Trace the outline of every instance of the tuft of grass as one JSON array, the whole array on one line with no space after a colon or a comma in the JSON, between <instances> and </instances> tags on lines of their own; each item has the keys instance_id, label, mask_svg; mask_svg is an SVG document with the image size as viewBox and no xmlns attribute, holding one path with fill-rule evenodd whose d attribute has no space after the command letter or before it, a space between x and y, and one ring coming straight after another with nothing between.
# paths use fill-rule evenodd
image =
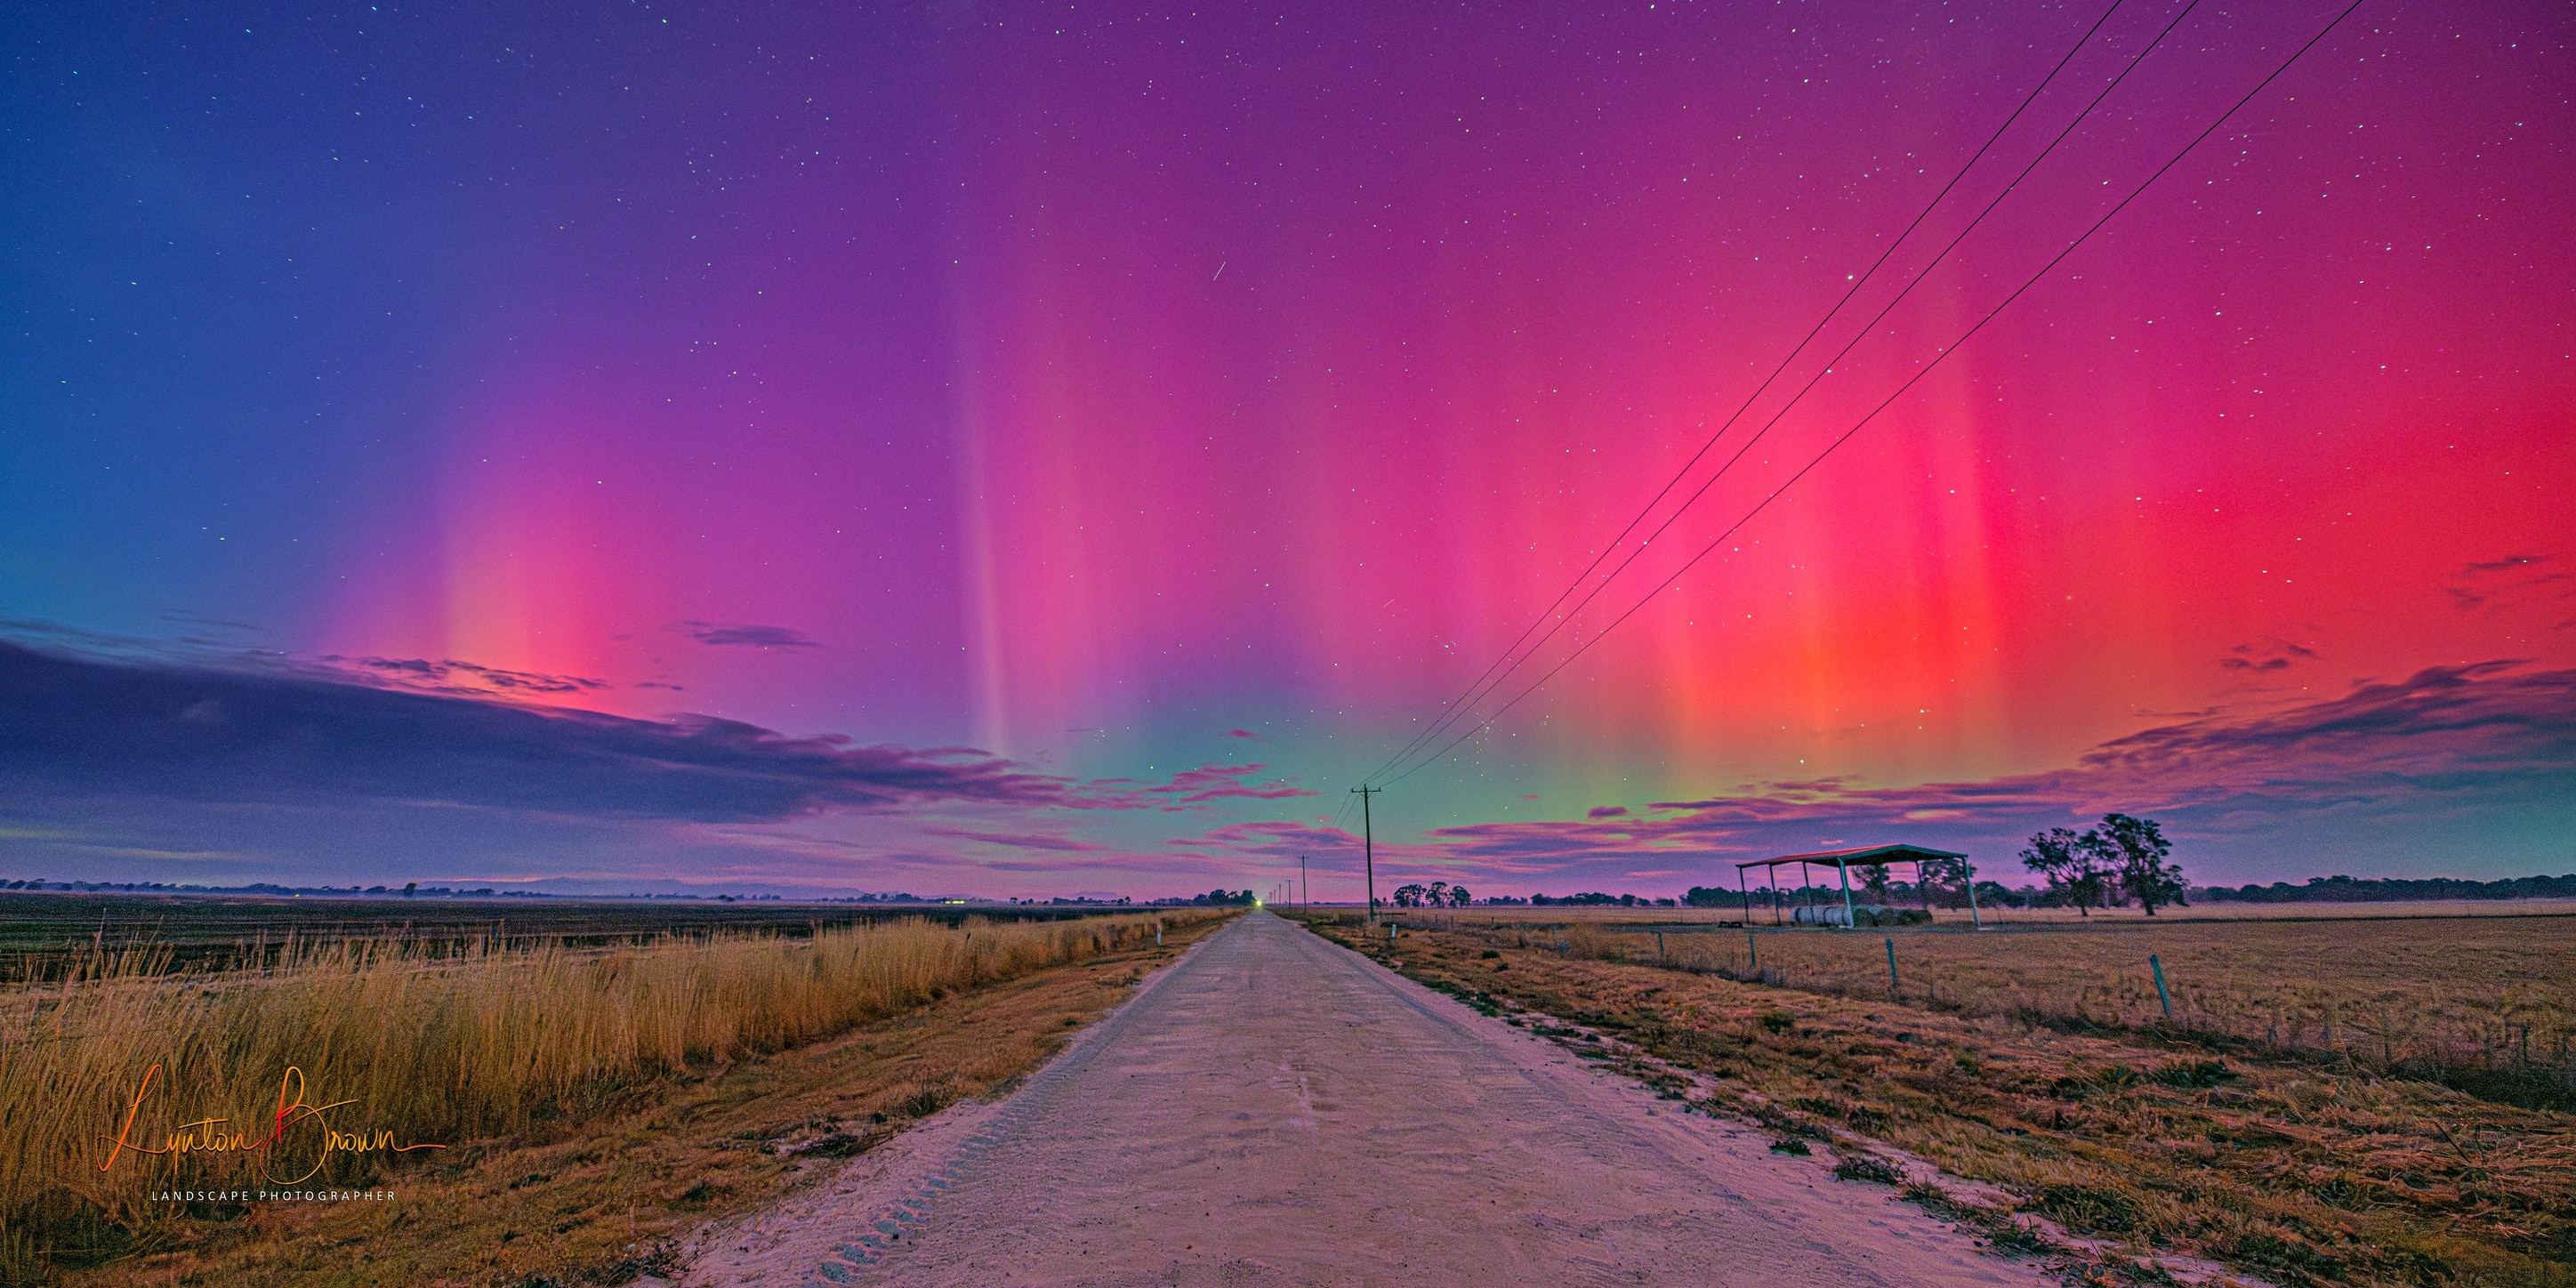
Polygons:
<instances>
[{"instance_id":1,"label":"tuft of grass","mask_svg":"<svg viewBox=\"0 0 2576 1288\"><path fill-rule=\"evenodd\" d=\"M1867 1182L1900 1187L1905 1181L1904 1173L1896 1166L1876 1156L1860 1154L1847 1154L1839 1157L1832 1174L1838 1179Z\"/></svg>"}]
</instances>

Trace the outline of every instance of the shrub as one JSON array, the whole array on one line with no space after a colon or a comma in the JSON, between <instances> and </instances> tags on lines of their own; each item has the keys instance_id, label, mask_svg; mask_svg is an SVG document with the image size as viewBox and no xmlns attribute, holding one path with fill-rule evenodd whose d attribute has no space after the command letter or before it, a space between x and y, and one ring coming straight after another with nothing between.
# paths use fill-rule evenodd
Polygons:
<instances>
[{"instance_id":1,"label":"shrub","mask_svg":"<svg viewBox=\"0 0 2576 1288\"><path fill-rule=\"evenodd\" d=\"M1872 1155L1845 1155L1840 1157L1832 1173L1837 1179L1870 1182L1894 1186L1904 1183L1904 1174L1899 1168L1883 1159Z\"/></svg>"}]
</instances>

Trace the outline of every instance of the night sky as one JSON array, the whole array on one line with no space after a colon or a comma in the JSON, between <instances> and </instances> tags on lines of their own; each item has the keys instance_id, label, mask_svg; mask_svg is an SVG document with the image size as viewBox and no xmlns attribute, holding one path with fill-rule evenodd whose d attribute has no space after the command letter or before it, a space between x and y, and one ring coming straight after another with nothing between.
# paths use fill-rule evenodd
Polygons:
<instances>
[{"instance_id":1,"label":"night sky","mask_svg":"<svg viewBox=\"0 0 2576 1288\"><path fill-rule=\"evenodd\" d=\"M1969 850L1995 875L2027 832L2121 810L2163 817L2194 880L2560 872L2576 866L2576 18L2564 4L2364 2L2026 292L2017 289L2344 11L2333 3L1422 5L933 4L16 5L0 27L0 877L1066 894L1263 886L1313 858L1319 899L1357 897L1354 785L1376 773L1381 879L1448 878L1485 892L1680 891L1734 857L1894 839ZM1381 766L1494 662L1722 426L1640 530L1662 533L1457 732L1590 646L1446 759Z\"/></svg>"}]
</instances>

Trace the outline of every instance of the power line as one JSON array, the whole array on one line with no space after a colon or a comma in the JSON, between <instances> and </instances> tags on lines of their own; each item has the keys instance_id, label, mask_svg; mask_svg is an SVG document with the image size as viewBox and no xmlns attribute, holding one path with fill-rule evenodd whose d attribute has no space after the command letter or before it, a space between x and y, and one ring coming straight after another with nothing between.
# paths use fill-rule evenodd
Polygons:
<instances>
[{"instance_id":1,"label":"power line","mask_svg":"<svg viewBox=\"0 0 2576 1288\"><path fill-rule=\"evenodd\" d=\"M1573 607L1553 624L1528 651L1502 670L1478 701L1489 695L1584 611L1643 555L1648 547L1694 506L1828 375L1971 234L2092 114L2197 6L2198 0L2190 0L2158 33L2043 149L1920 269L1748 439L1679 506ZM1381 775L1405 758L1401 756L1378 771Z\"/></svg>"},{"instance_id":2,"label":"power line","mask_svg":"<svg viewBox=\"0 0 2576 1288\"><path fill-rule=\"evenodd\" d=\"M1681 566L1538 679L1474 727L1442 747L1436 754L1388 780L1389 786L1438 761L1537 690L1673 584L1885 410L2071 254L2229 120L2355 10L2363 0L2354 1L2117 203L1881 402Z\"/></svg>"},{"instance_id":3,"label":"power line","mask_svg":"<svg viewBox=\"0 0 2576 1288\"><path fill-rule=\"evenodd\" d=\"M1627 538L1654 510L1707 454L1716 444L1726 431L1734 425L1793 363L1797 357L1825 328L1890 259L1898 247L1906 241L1939 206L1976 165L1981 161L2010 128L2084 48L2118 9L2125 0L2113 0L2113 2L2068 50L2041 81L2035 86L1986 140L1954 174L1913 219L1897 238L1890 241L1879 257L1864 272L1854 279L1852 286L1821 316L1818 321L1782 359L1778 365L1761 381L1745 400L1674 473L1657 492L1623 528L1593 559L1569 584L1532 622L1477 678L1460 697L1452 702L1439 717L1426 726L1384 763L1370 773L1364 781L1375 778L1388 772L1422 746L1437 736L1439 732L1456 719L1472 708L1474 702L1481 701L1483 697L1489 695L1493 688L1498 688L1504 679L1526 661L1528 655L1524 655L1519 661L1513 661L1509 667L1504 668L1500 675L1495 674L1496 668L1503 667L1529 638L1531 634L1547 621L1565 601L1567 597L1573 594ZM1636 552L1632 552L1628 561L1623 561L1618 570L1614 570L1609 578L1605 578L1602 584L1606 586L1610 580L1614 580L1636 556ZM1552 628L1530 651L1533 655L1539 647L1543 647L1548 638L1552 638L1555 632ZM1932 267L1940 263L1940 257L1936 257L1934 261L1919 273L1915 280L1919 281L1922 273L1928 273ZM1861 334L1865 336L1878 320L1874 318L1870 324L1862 329ZM1579 603L1573 612L1579 613L1584 605ZM1588 604L1593 596L1587 595L1583 604ZM1668 518L1663 526L1668 527L1672 519ZM2076 119L2080 122L2084 117L2080 113ZM1832 360L1826 364L1827 370L1831 368ZM1683 509L1689 508L1690 502L1685 502ZM1559 625L1562 625L1566 618L1559 618ZM1678 509L1672 517L1678 517L1680 512ZM2087 105L2086 114L2090 112L2091 106ZM1643 544L1638 547L1638 552L1642 552ZM1487 685L1488 677L1491 677L1492 683ZM1975 222L1971 221L1970 228L1975 227ZM1794 405L1796 399L1792 398L1790 405ZM1897 299L1904 298L1901 291ZM1982 221L1983 212L1977 218ZM1697 500L1697 494L1694 494L1693 501ZM1707 490L1704 485L1700 492ZM2012 190L2008 185L2006 192ZM2184 12L2189 12L2189 5ZM1802 388L1800 397L1805 392ZM1650 537L1647 544L1654 539ZM2158 40L2163 39L2160 33ZM2042 157L2047 154L2043 150ZM1809 388L1814 384L1811 380ZM1662 529L1658 528L1658 536ZM2145 56L2141 53L2140 60ZM2113 85L2118 83L2115 78ZM2052 142L2051 149L2056 145ZM1946 248L1942 255L1947 254ZM1880 316L1884 316L1884 309ZM2026 168L2024 176L2028 173ZM1834 361L1839 361L1839 356ZM2135 65L2135 59L2131 65ZM1907 289L1911 289L1910 283Z\"/></svg>"}]
</instances>

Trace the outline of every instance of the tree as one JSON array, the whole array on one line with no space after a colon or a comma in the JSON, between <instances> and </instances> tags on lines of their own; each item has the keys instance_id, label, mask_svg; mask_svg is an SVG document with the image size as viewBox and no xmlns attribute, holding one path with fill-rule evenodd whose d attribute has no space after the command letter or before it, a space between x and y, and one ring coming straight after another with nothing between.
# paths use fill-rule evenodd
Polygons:
<instances>
[{"instance_id":1,"label":"tree","mask_svg":"<svg viewBox=\"0 0 2576 1288\"><path fill-rule=\"evenodd\" d=\"M1737 892L1726 892L1721 889L1693 886L1688 889L1682 899L1685 906L1708 908L1727 906L1737 903L1740 897Z\"/></svg>"},{"instance_id":2,"label":"tree","mask_svg":"<svg viewBox=\"0 0 2576 1288\"><path fill-rule=\"evenodd\" d=\"M1469 888L1461 885L1451 887L1448 893L1451 906L1463 908L1469 905L1471 896Z\"/></svg>"},{"instance_id":3,"label":"tree","mask_svg":"<svg viewBox=\"0 0 2576 1288\"><path fill-rule=\"evenodd\" d=\"M2106 814L2099 828L2086 834L2097 838L2096 850L2107 862L2110 877L2125 891L2138 899L2148 916L2154 916L2158 904L2183 904L2187 888L2181 867L2167 861L2172 848L2155 820L2112 813Z\"/></svg>"},{"instance_id":4,"label":"tree","mask_svg":"<svg viewBox=\"0 0 2576 1288\"><path fill-rule=\"evenodd\" d=\"M1438 907L1447 904L1449 887L1446 881L1436 881L1431 883L1426 894L1426 901L1429 906Z\"/></svg>"},{"instance_id":5,"label":"tree","mask_svg":"<svg viewBox=\"0 0 2576 1288\"><path fill-rule=\"evenodd\" d=\"M1396 906L1405 908L1420 907L1428 893L1425 887L1419 884L1409 884L1399 887L1392 893Z\"/></svg>"},{"instance_id":6,"label":"tree","mask_svg":"<svg viewBox=\"0 0 2576 1288\"><path fill-rule=\"evenodd\" d=\"M1890 886L1891 877L1889 867L1883 863L1868 866L1863 882L1865 901L1877 905L1886 905L1892 902Z\"/></svg>"},{"instance_id":7,"label":"tree","mask_svg":"<svg viewBox=\"0 0 2576 1288\"><path fill-rule=\"evenodd\" d=\"M2089 919L2089 906L2102 902L2105 875L2098 834L2090 831L2080 835L2069 829L2061 827L2032 835L2029 846L2018 854L2028 868L2042 876L2054 892L2059 892L2077 907L2080 915Z\"/></svg>"},{"instance_id":8,"label":"tree","mask_svg":"<svg viewBox=\"0 0 2576 1288\"><path fill-rule=\"evenodd\" d=\"M1923 888L1919 893L1943 907L1957 908L1968 905L1969 860L1962 858L1938 859L1922 864L1919 880Z\"/></svg>"}]
</instances>

